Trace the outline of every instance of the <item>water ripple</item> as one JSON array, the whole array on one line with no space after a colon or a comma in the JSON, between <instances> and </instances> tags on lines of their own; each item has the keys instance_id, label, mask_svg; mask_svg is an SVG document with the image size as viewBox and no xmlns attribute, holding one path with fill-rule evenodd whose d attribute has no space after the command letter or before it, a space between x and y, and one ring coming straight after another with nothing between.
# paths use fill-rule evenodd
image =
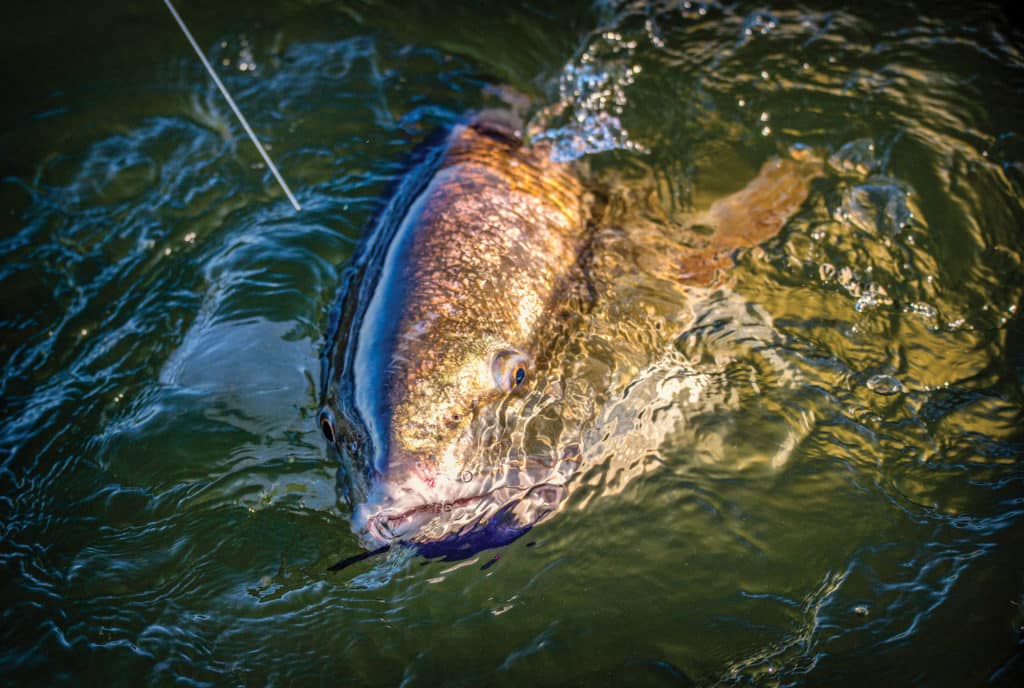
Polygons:
<instances>
[{"instance_id":1,"label":"water ripple","mask_svg":"<svg viewBox=\"0 0 1024 688\"><path fill-rule=\"evenodd\" d=\"M993 6L816 9L686 2L606 2L580 7L425 8L268 6L261 24L232 29L197 12L197 32L305 206L296 216L197 66L168 32L109 71L118 49L61 53L65 87L40 100L12 98L15 127L0 137L9 169L0 183L2 423L0 427L0 512L4 681L13 684L397 684L562 683L848 684L853 676L942 686L999 678L1019 644L1024 504L1020 324L1024 277L1019 36ZM332 575L326 567L358 551L314 422L320 337L339 274L387 186L405 171L403 160L434 129L501 100L506 85L529 94L532 134L584 169L608 225L595 238L601 268L613 275L553 364L563 373L545 393L503 410L520 448L585 463L562 510L501 551L454 563L425 562L399 550ZM808 202L775 239L732 256L737 265L715 290L681 288L663 260L702 241L688 220L798 143L829 161ZM88 34L51 16L40 43ZM137 21L105 23L114 38Z\"/></svg>"}]
</instances>

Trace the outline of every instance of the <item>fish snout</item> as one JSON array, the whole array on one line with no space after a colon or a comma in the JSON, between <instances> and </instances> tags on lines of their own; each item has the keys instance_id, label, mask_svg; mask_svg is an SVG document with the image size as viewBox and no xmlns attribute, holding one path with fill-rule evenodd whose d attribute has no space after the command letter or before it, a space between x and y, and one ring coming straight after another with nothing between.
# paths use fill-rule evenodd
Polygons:
<instances>
[{"instance_id":1,"label":"fish snout","mask_svg":"<svg viewBox=\"0 0 1024 688\"><path fill-rule=\"evenodd\" d=\"M368 546L374 547L399 541L415 532L434 516L427 507L439 500L439 490L443 482L435 465L428 456L404 452L388 453L375 472L372 487L363 502L356 507L353 514L353 529L362 536Z\"/></svg>"},{"instance_id":2,"label":"fish snout","mask_svg":"<svg viewBox=\"0 0 1024 688\"><path fill-rule=\"evenodd\" d=\"M383 545L388 545L400 540L411 531L410 524L411 519L408 514L399 514L377 513L367 518L365 528L365 538L372 547Z\"/></svg>"}]
</instances>

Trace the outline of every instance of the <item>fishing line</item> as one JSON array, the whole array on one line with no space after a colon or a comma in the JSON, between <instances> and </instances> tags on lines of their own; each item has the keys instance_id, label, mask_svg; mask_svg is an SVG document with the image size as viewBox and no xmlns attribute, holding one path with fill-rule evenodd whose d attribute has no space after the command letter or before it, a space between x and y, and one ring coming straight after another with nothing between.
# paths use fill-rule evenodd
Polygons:
<instances>
[{"instance_id":1,"label":"fishing line","mask_svg":"<svg viewBox=\"0 0 1024 688\"><path fill-rule=\"evenodd\" d=\"M296 211L300 211L301 207L283 178L256 136L242 113L207 59L181 17L172 4L170 0L164 0L165 4L222 94L225 98L246 132L266 163Z\"/></svg>"}]
</instances>

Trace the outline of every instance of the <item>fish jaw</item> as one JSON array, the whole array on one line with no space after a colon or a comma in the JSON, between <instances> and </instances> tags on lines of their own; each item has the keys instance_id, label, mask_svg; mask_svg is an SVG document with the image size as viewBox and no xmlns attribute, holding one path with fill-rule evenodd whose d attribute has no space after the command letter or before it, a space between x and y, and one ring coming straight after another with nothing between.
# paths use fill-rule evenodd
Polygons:
<instances>
[{"instance_id":1,"label":"fish jaw","mask_svg":"<svg viewBox=\"0 0 1024 688\"><path fill-rule=\"evenodd\" d=\"M501 476L472 477L467 470L454 475L427 468L423 462L416 462L411 468L380 473L367 499L354 510L351 527L367 550L398 544L413 546L423 555L429 557L441 556L448 560L466 558L482 550L502 546L515 540L556 509L566 496L565 477L555 470L531 475L530 471L506 472Z\"/></svg>"}]
</instances>

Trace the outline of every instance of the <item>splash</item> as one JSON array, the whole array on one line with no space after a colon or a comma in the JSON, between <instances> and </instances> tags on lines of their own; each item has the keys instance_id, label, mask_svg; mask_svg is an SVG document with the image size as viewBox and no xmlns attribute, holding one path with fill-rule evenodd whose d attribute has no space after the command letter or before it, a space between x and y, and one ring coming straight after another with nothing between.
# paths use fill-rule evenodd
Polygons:
<instances>
[{"instance_id":1,"label":"splash","mask_svg":"<svg viewBox=\"0 0 1024 688\"><path fill-rule=\"evenodd\" d=\"M631 150L647 152L643 146L631 140L621 118L628 101L625 91L634 82L642 67L633 61L637 45L636 41L624 39L620 33L605 32L587 46L579 58L564 67L559 80L559 97L557 103L539 112L531 129L539 131L531 137L536 141L546 140L552 142L551 159L557 162L568 162L592 154L614 150Z\"/></svg>"}]
</instances>

